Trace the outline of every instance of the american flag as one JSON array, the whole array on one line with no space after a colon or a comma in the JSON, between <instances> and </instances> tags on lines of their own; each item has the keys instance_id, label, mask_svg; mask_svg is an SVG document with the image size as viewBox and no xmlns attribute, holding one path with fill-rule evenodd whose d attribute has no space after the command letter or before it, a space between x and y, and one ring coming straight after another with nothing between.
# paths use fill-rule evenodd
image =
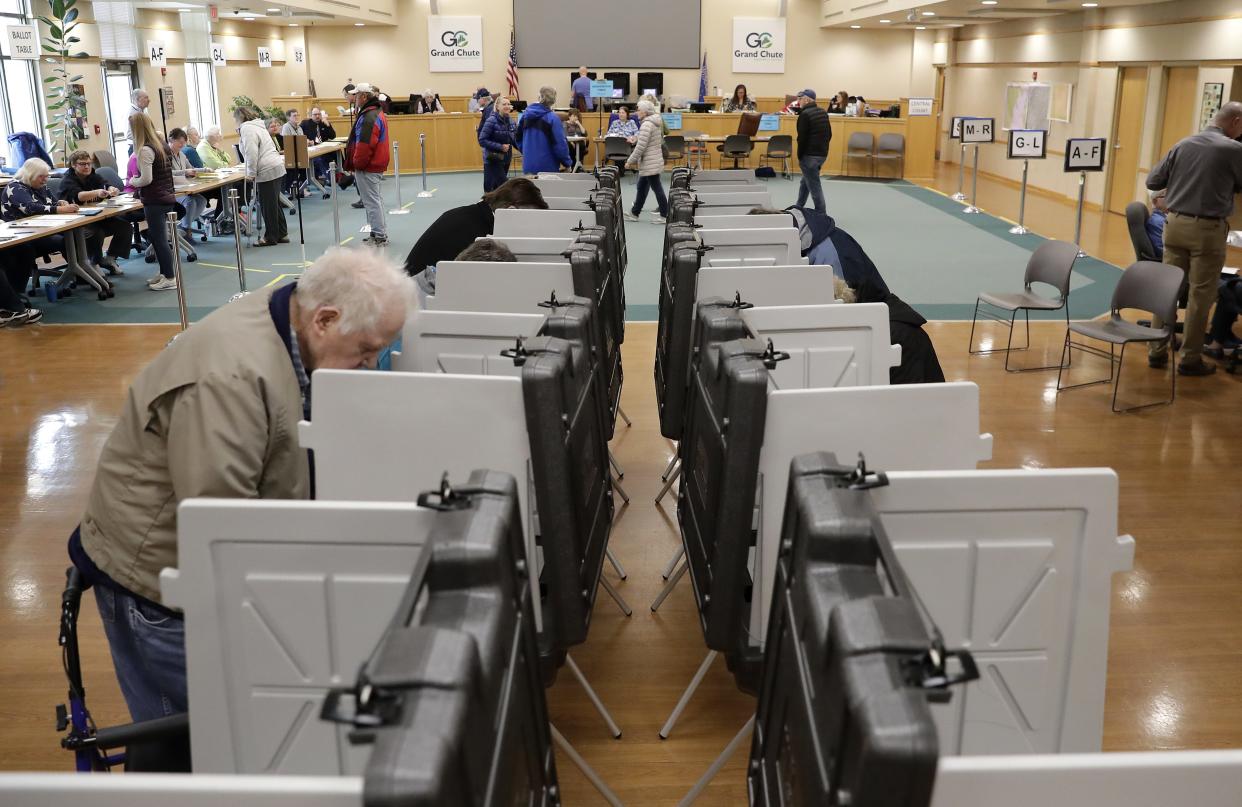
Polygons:
<instances>
[{"instance_id":1,"label":"american flag","mask_svg":"<svg viewBox=\"0 0 1242 807\"><path fill-rule=\"evenodd\" d=\"M519 98L519 84L517 58L515 36L515 32L511 30L511 41L506 74L508 89L508 95L515 99Z\"/></svg>"},{"instance_id":2,"label":"american flag","mask_svg":"<svg viewBox=\"0 0 1242 807\"><path fill-rule=\"evenodd\" d=\"M708 77L707 54L704 50L701 66L699 89L699 96L698 100L700 103L704 102L708 88Z\"/></svg>"}]
</instances>

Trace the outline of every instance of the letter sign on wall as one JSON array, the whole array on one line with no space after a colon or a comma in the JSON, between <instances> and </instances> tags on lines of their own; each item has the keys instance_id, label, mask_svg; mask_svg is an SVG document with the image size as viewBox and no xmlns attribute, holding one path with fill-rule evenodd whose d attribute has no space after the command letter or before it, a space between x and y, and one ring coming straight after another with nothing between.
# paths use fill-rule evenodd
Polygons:
<instances>
[{"instance_id":1,"label":"letter sign on wall","mask_svg":"<svg viewBox=\"0 0 1242 807\"><path fill-rule=\"evenodd\" d=\"M258 47L258 66L261 68L268 68L272 67L272 59L270 49L263 47Z\"/></svg>"},{"instance_id":2,"label":"letter sign on wall","mask_svg":"<svg viewBox=\"0 0 1242 807\"><path fill-rule=\"evenodd\" d=\"M163 68L167 66L167 61L164 42L150 40L146 42L150 65L153 67Z\"/></svg>"},{"instance_id":3,"label":"letter sign on wall","mask_svg":"<svg viewBox=\"0 0 1242 807\"><path fill-rule=\"evenodd\" d=\"M211 43L210 49L213 67L220 68L227 66L227 60L225 50L222 44L218 43Z\"/></svg>"},{"instance_id":4,"label":"letter sign on wall","mask_svg":"<svg viewBox=\"0 0 1242 807\"><path fill-rule=\"evenodd\" d=\"M293 50L294 62L296 64L305 64L305 49L301 46L294 46Z\"/></svg>"},{"instance_id":5,"label":"letter sign on wall","mask_svg":"<svg viewBox=\"0 0 1242 807\"><path fill-rule=\"evenodd\" d=\"M33 25L11 25L7 27L11 59L39 60L39 43Z\"/></svg>"}]
</instances>

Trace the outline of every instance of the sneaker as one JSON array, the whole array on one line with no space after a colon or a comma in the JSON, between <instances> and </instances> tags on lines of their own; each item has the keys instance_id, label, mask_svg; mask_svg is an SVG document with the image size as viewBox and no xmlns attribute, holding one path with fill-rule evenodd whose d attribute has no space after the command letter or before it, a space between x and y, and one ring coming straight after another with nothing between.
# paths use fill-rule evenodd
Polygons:
<instances>
[{"instance_id":1,"label":"sneaker","mask_svg":"<svg viewBox=\"0 0 1242 807\"><path fill-rule=\"evenodd\" d=\"M1177 369L1179 375L1188 376L1207 376L1216 373L1216 365L1211 363L1201 361L1194 363L1180 362Z\"/></svg>"},{"instance_id":2,"label":"sneaker","mask_svg":"<svg viewBox=\"0 0 1242 807\"><path fill-rule=\"evenodd\" d=\"M360 200L351 204L351 208L360 209L364 208L364 204Z\"/></svg>"},{"instance_id":3,"label":"sneaker","mask_svg":"<svg viewBox=\"0 0 1242 807\"><path fill-rule=\"evenodd\" d=\"M100 260L99 265L102 268L106 270L109 275L118 276L123 276L124 272L119 266L114 258L110 256L105 256Z\"/></svg>"},{"instance_id":4,"label":"sneaker","mask_svg":"<svg viewBox=\"0 0 1242 807\"><path fill-rule=\"evenodd\" d=\"M626 212L624 215L625 220L630 221L638 221L641 219L638 215L631 212Z\"/></svg>"},{"instance_id":5,"label":"sneaker","mask_svg":"<svg viewBox=\"0 0 1242 807\"><path fill-rule=\"evenodd\" d=\"M29 308L23 313L25 314L24 318L21 322L15 324L32 324L41 320L43 315L39 309Z\"/></svg>"},{"instance_id":6,"label":"sneaker","mask_svg":"<svg viewBox=\"0 0 1242 807\"><path fill-rule=\"evenodd\" d=\"M0 327L11 325L17 325L24 324L26 316L26 312L22 311L18 311L0 310Z\"/></svg>"},{"instance_id":7,"label":"sneaker","mask_svg":"<svg viewBox=\"0 0 1242 807\"><path fill-rule=\"evenodd\" d=\"M387 246L388 240L386 236L376 236L372 235L366 239L364 239L362 243L376 247L382 247Z\"/></svg>"},{"instance_id":8,"label":"sneaker","mask_svg":"<svg viewBox=\"0 0 1242 807\"><path fill-rule=\"evenodd\" d=\"M162 276L154 283L149 285L150 290L156 291L171 290L177 290L177 281L173 278L167 278Z\"/></svg>"},{"instance_id":9,"label":"sneaker","mask_svg":"<svg viewBox=\"0 0 1242 807\"><path fill-rule=\"evenodd\" d=\"M667 224L667 219L663 216L662 216L657 213L652 215L651 222L655 224Z\"/></svg>"},{"instance_id":10,"label":"sneaker","mask_svg":"<svg viewBox=\"0 0 1242 807\"><path fill-rule=\"evenodd\" d=\"M163 278L162 274L157 274L147 279L146 284L149 286L153 286L160 282Z\"/></svg>"}]
</instances>

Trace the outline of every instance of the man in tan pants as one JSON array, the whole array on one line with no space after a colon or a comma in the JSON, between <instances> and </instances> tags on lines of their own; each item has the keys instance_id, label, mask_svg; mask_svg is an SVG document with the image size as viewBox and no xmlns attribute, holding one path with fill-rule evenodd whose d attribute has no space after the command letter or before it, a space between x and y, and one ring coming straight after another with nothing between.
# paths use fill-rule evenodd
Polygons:
<instances>
[{"instance_id":1,"label":"man in tan pants","mask_svg":"<svg viewBox=\"0 0 1242 807\"><path fill-rule=\"evenodd\" d=\"M1233 197L1242 190L1242 144L1234 140L1242 135L1242 103L1230 102L1223 106L1206 129L1178 142L1148 177L1147 186L1152 191L1167 190L1166 202L1169 212L1164 232L1164 262L1187 272L1188 296L1179 374L1193 376L1209 375L1215 372L1216 365L1203 361L1202 352L1209 311L1216 296L1217 282L1226 257L1227 218L1233 211ZM1167 343L1151 343L1148 365L1159 368L1167 365ZM1163 321L1154 317L1153 327L1163 327Z\"/></svg>"}]
</instances>

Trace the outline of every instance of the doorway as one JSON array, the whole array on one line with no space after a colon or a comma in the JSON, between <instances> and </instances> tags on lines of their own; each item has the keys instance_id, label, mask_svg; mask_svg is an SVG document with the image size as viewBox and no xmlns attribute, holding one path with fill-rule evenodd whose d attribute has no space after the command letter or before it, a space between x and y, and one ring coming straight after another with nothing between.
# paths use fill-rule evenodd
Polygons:
<instances>
[{"instance_id":1,"label":"doorway","mask_svg":"<svg viewBox=\"0 0 1242 807\"><path fill-rule=\"evenodd\" d=\"M105 98L108 115L111 148L119 166L126 165L129 154L129 145L127 141L127 125L129 112L131 105L131 93L138 85L137 64L133 62L104 62L103 70Z\"/></svg>"},{"instance_id":2,"label":"doorway","mask_svg":"<svg viewBox=\"0 0 1242 807\"><path fill-rule=\"evenodd\" d=\"M1125 207L1133 200L1139 164L1147 86L1148 67L1123 67L1119 79L1119 88L1113 132L1112 168L1109 182L1108 211L1124 215Z\"/></svg>"},{"instance_id":3,"label":"doorway","mask_svg":"<svg viewBox=\"0 0 1242 807\"><path fill-rule=\"evenodd\" d=\"M938 163L941 158L941 145L942 121L945 92L945 67L936 67L936 72L934 96L934 104L936 111L936 134L935 159Z\"/></svg>"},{"instance_id":4,"label":"doorway","mask_svg":"<svg viewBox=\"0 0 1242 807\"><path fill-rule=\"evenodd\" d=\"M1196 96L1199 67L1168 67L1165 72L1165 102L1163 106L1163 118L1157 163L1180 140L1196 131L1198 122Z\"/></svg>"}]
</instances>

